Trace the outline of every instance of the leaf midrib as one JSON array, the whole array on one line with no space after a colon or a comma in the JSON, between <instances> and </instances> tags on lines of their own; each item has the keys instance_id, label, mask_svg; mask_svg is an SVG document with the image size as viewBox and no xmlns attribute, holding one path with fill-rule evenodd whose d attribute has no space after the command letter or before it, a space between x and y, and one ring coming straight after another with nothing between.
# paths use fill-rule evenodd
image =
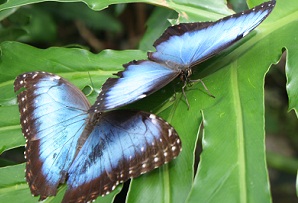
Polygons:
<instances>
[{"instance_id":1,"label":"leaf midrib","mask_svg":"<svg viewBox=\"0 0 298 203\"><path fill-rule=\"evenodd\" d=\"M238 75L237 60L235 60L231 65L231 82L232 88L231 86L232 94L232 99L235 112L236 120L235 126L236 126L236 139L238 154L237 152L238 157L237 158L238 164L239 182L240 198L239 202L243 202L241 203L247 202L247 195L246 178L245 151L244 129L241 100L240 96L239 83Z\"/></svg>"}]
</instances>

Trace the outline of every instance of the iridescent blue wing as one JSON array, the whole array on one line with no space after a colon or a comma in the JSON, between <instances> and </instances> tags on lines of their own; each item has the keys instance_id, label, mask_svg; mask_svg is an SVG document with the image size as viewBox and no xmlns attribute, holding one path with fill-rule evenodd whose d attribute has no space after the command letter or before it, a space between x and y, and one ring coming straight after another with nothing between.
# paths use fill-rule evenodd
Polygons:
<instances>
[{"instance_id":1,"label":"iridescent blue wing","mask_svg":"<svg viewBox=\"0 0 298 203\"><path fill-rule=\"evenodd\" d=\"M179 75L180 73L171 69L164 65L150 61L144 60L139 61L133 61L125 65L124 64L125 70L118 73L119 78L110 78L103 84L102 89L95 103L91 108L92 110L96 110L97 112L101 112L117 108L124 105L128 104L145 97L150 94L154 92L167 84Z\"/></svg>"},{"instance_id":2,"label":"iridescent blue wing","mask_svg":"<svg viewBox=\"0 0 298 203\"><path fill-rule=\"evenodd\" d=\"M25 154L26 160L26 178L33 195L40 195L40 199L44 199L49 196L55 195L59 184L64 182L66 177L67 172L79 147L79 139L86 124L87 114L90 105L83 93L71 84L58 76L42 72L32 72L23 74L17 77L14 84L14 88L16 92L22 91L17 96L21 118L22 131L26 139L26 150Z\"/></svg>"},{"instance_id":3,"label":"iridescent blue wing","mask_svg":"<svg viewBox=\"0 0 298 203\"><path fill-rule=\"evenodd\" d=\"M162 62L169 61L173 64L177 64L172 68L189 67L202 62L213 56L242 38L258 26L271 12L275 5L275 1L270 1L264 3L249 10L223 18L215 22L195 23L183 23L168 28L154 44L156 51L148 54L149 58L150 59L157 62Z\"/></svg>"},{"instance_id":4,"label":"iridescent blue wing","mask_svg":"<svg viewBox=\"0 0 298 203\"><path fill-rule=\"evenodd\" d=\"M249 10L226 17L215 22L191 23L184 23L170 27L162 35L154 44L156 48L156 52L148 53L149 61L132 62L126 65L124 71L118 73L119 78L108 79L104 85L93 108L100 112L117 108L145 97L163 87L176 77L181 74L185 76L189 76L189 71L191 67L206 60L234 43L246 35L260 24L271 12L275 5L275 1L269 1Z\"/></svg>"},{"instance_id":5,"label":"iridescent blue wing","mask_svg":"<svg viewBox=\"0 0 298 203\"><path fill-rule=\"evenodd\" d=\"M130 178L136 177L162 165L170 161L178 155L181 150L181 142L175 130L167 123L155 115L143 112L123 111L118 110L105 113L101 115L97 114L92 120L97 121L95 127L83 146L69 170L69 176L67 181L68 189L64 197L63 202L86 202L94 199L99 195L105 195L112 191L120 183L125 181Z\"/></svg>"}]
</instances>

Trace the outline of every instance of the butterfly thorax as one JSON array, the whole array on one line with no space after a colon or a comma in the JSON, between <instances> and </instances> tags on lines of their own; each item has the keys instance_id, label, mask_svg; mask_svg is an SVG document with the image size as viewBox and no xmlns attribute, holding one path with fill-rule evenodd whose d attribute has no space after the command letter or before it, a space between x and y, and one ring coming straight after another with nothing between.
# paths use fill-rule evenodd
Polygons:
<instances>
[{"instance_id":1,"label":"butterfly thorax","mask_svg":"<svg viewBox=\"0 0 298 203\"><path fill-rule=\"evenodd\" d=\"M190 69L191 66L190 65L186 63L187 64L182 64L178 63L168 60L166 61L159 61L157 62L164 65L170 69L178 71L182 71Z\"/></svg>"},{"instance_id":2,"label":"butterfly thorax","mask_svg":"<svg viewBox=\"0 0 298 203\"><path fill-rule=\"evenodd\" d=\"M180 64L170 61L164 61L166 62L159 61L159 63L161 63L167 67L170 67L168 68L173 69L177 71L178 73L179 71L179 75L180 79L184 82L186 82L190 79L188 79L192 74L192 70L190 65L186 64Z\"/></svg>"},{"instance_id":3,"label":"butterfly thorax","mask_svg":"<svg viewBox=\"0 0 298 203\"><path fill-rule=\"evenodd\" d=\"M191 68L187 68L183 70L182 70L180 75L180 79L183 81L188 81L188 79L191 75L192 73L192 69Z\"/></svg>"}]
</instances>

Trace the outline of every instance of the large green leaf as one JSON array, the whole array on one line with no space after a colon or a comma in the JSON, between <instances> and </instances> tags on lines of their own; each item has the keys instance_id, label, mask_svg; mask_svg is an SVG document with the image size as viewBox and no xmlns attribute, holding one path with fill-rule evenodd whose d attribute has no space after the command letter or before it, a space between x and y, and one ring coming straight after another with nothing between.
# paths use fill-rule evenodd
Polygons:
<instances>
[{"instance_id":1,"label":"large green leaf","mask_svg":"<svg viewBox=\"0 0 298 203\"><path fill-rule=\"evenodd\" d=\"M20 164L20 165L4 167L0 169L1 176L0 177L1 184L0 185L0 198L1 202L36 202L38 201L38 197L32 197L30 194L30 190L28 189L28 185L25 180L24 178L24 174L25 164ZM65 186L62 186L59 190L56 196L54 197L47 198L44 202L49 203L61 202L62 199L66 188ZM107 196L96 201L97 202L105 203L112 202L115 194L116 195L121 189L121 185L114 190L111 195Z\"/></svg>"},{"instance_id":2,"label":"large green leaf","mask_svg":"<svg viewBox=\"0 0 298 203\"><path fill-rule=\"evenodd\" d=\"M0 11L17 7L25 5L37 3L50 1L63 2L82 2L88 5L91 9L96 10L101 10L108 7L109 5L123 3L147 3L161 6L169 8L175 10L180 14L182 18L189 20L194 17L200 16L206 19L210 19L209 15L217 17L223 14L229 14L229 10L225 5L225 1L214 1L202 0L198 2L192 2L190 1L186 3L180 0L170 1L163 1L141 0L8 0L1 4L0 5ZM197 12L197 9L200 9L201 12ZM205 11L213 11L213 13L207 12Z\"/></svg>"},{"instance_id":3,"label":"large green leaf","mask_svg":"<svg viewBox=\"0 0 298 203\"><path fill-rule=\"evenodd\" d=\"M3 1L0 8L2 10L19 6L43 2L53 1L60 2L83 2L89 6L91 8L96 10L100 10L109 6L109 5L123 3L133 3L140 2L151 3L157 5L168 7L171 7L168 5L182 4L186 4L182 1L177 1L179 0L173 1L159 1L139 0L100 0L102 1L96 0L6 0L8 1ZM213 9L213 10L217 10L218 7L224 5L224 2L222 1L213 2L213 4L209 3L211 2L207 0L203 0L199 2L188 2L188 5L197 5L199 4L204 5L209 4L213 6L209 7ZM185 8L185 10L190 9L191 9L190 6L189 8ZM179 9L177 10L181 10L183 9Z\"/></svg>"},{"instance_id":4,"label":"large green leaf","mask_svg":"<svg viewBox=\"0 0 298 203\"><path fill-rule=\"evenodd\" d=\"M187 106L176 81L154 94L128 107L156 112L175 127L182 139L183 151L175 160L154 171L133 180L128 195L127 202L243 202L271 202L265 155L264 133L264 78L271 64L277 62L284 46L287 51L287 73L288 83L287 90L289 94L290 108L297 111L298 84L296 62L298 48L296 35L298 26L298 2L294 0L289 0L282 4L278 2L273 12L264 23L239 43L210 60L194 68L195 72L193 79L204 78L204 82L215 98L209 96L200 83L196 83L187 89L186 94L191 107L187 111ZM0 146L1 152L24 144L18 121L19 116L12 84L15 76L25 71L42 70L56 73L66 78L80 88L91 84L88 71L97 90L87 98L93 103L102 83L114 73L121 69L121 65L131 60L145 58L145 53L141 51L116 51L106 50L96 55L82 49L51 48L43 50L34 48L17 42L3 42L1 46L0 71L0 105ZM205 14L205 18L216 19L229 10L221 5L224 1L201 1L201 6L186 2L149 1L150 3L178 10L180 17L190 17L189 21L200 21ZM24 164L0 169L0 174L17 174L14 182L5 177L1 177L1 182L7 182L0 187L0 201L4 202L10 198L35 202L37 198L32 198L29 194L29 189L24 184L23 175ZM202 144L203 148L197 173L194 175L194 156L201 125L203 132ZM117 3L121 1L94 1L88 1L90 8L99 9L109 4ZM16 6L11 4L18 2L22 5L33 1L10 1L0 6L0 10ZM218 12L209 12L216 7L203 11L203 3L208 5L213 3L220 8ZM63 187L57 197L45 200L59 203L63 194ZM111 201L116 192L107 196L107 201ZM103 198L98 198L98 202L104 202ZM174 94L173 85L178 92Z\"/></svg>"}]
</instances>

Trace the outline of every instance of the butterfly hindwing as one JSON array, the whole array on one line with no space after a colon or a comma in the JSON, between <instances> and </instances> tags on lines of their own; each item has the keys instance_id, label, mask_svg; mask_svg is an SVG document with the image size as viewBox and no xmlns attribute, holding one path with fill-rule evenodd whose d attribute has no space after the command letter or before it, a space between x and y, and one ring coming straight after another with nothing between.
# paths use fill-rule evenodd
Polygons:
<instances>
[{"instance_id":1,"label":"butterfly hindwing","mask_svg":"<svg viewBox=\"0 0 298 203\"><path fill-rule=\"evenodd\" d=\"M44 199L48 196L56 195L58 184L64 182L68 169L72 162L77 150L77 142L84 128L87 116L86 112L90 105L84 95L75 87L60 77L49 73L41 72L33 72L23 74L17 77L14 84L16 92L21 91L18 95L19 110L21 114L21 119L22 131L26 139L26 150L25 154L26 160L26 178L33 195L40 195L40 199Z\"/></svg>"},{"instance_id":2,"label":"butterfly hindwing","mask_svg":"<svg viewBox=\"0 0 298 203\"><path fill-rule=\"evenodd\" d=\"M94 199L99 195L105 195L112 191L118 184L131 178L136 177L162 165L170 161L178 155L181 150L181 142L175 130L167 123L155 115L143 112L127 111L113 111L103 114L99 117L95 127L69 170L69 177L67 183L69 187L64 197L63 202L73 202L76 200L81 200L78 202L86 202Z\"/></svg>"}]
</instances>

